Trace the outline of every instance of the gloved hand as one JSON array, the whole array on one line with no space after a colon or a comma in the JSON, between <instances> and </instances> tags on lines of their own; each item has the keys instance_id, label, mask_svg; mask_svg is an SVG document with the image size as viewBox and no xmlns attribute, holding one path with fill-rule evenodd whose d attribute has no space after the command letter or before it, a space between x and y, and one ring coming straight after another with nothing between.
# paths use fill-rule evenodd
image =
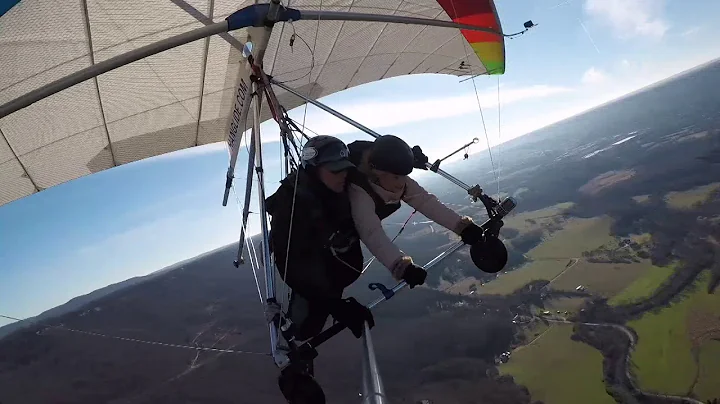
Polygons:
<instances>
[{"instance_id":1,"label":"gloved hand","mask_svg":"<svg viewBox=\"0 0 720 404\"><path fill-rule=\"evenodd\" d=\"M421 267L414 264L409 264L405 269L402 279L407 282L408 286L412 289L416 286L424 284L427 276L427 272Z\"/></svg>"},{"instance_id":2,"label":"gloved hand","mask_svg":"<svg viewBox=\"0 0 720 404\"><path fill-rule=\"evenodd\" d=\"M426 164L430 161L426 155L425 155L420 147L416 145L412 149L414 156L414 168L422 169L427 170Z\"/></svg>"},{"instance_id":3,"label":"gloved hand","mask_svg":"<svg viewBox=\"0 0 720 404\"><path fill-rule=\"evenodd\" d=\"M477 243L483 239L483 229L474 223L470 223L460 234L462 241L466 244L472 245Z\"/></svg>"},{"instance_id":4,"label":"gloved hand","mask_svg":"<svg viewBox=\"0 0 720 404\"><path fill-rule=\"evenodd\" d=\"M369 328L374 328L374 319L370 310L352 297L344 299L332 299L329 303L329 310L334 319L350 329L356 338L361 338L363 331L363 326L364 322L368 323Z\"/></svg>"}]
</instances>

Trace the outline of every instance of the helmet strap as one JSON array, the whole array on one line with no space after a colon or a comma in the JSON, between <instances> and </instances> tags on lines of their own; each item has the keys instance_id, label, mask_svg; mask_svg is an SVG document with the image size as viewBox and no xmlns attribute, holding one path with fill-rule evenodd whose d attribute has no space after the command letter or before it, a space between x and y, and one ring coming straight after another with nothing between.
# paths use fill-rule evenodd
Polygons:
<instances>
[{"instance_id":1,"label":"helmet strap","mask_svg":"<svg viewBox=\"0 0 720 404\"><path fill-rule=\"evenodd\" d=\"M376 169L374 165L370 164L370 169L367 174L367 177L369 181L376 184L376 185L380 185L379 181L379 177L375 172Z\"/></svg>"},{"instance_id":2,"label":"helmet strap","mask_svg":"<svg viewBox=\"0 0 720 404\"><path fill-rule=\"evenodd\" d=\"M372 183L378 186L384 190L388 192L393 192L384 188L380 182L379 177L372 170L367 176L368 180Z\"/></svg>"}]
</instances>

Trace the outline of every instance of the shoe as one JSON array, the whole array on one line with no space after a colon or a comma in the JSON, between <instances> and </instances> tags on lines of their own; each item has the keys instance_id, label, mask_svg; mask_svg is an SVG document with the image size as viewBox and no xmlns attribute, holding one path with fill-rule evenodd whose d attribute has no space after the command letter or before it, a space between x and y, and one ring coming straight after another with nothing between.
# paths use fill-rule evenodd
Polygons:
<instances>
[{"instance_id":1,"label":"shoe","mask_svg":"<svg viewBox=\"0 0 720 404\"><path fill-rule=\"evenodd\" d=\"M296 365L292 364L281 371L281 373L278 379L278 384L281 391L288 404L325 404L326 400L324 392L321 387L311 374L312 370L312 362L301 365Z\"/></svg>"}]
</instances>

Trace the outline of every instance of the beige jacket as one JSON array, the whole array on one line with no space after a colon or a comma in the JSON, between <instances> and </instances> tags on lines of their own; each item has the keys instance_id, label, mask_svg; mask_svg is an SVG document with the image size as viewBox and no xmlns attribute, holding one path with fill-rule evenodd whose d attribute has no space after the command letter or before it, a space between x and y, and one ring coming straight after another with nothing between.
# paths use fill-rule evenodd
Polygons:
<instances>
[{"instance_id":1,"label":"beige jacket","mask_svg":"<svg viewBox=\"0 0 720 404\"><path fill-rule=\"evenodd\" d=\"M402 278L405 268L413 261L410 257L405 255L391 240L385 232L375 211L375 204L372 198L364 189L352 183L349 188L349 194L354 222L361 239L368 249L384 266L390 270L394 278L398 280ZM406 191L402 199L409 205L436 223L458 234L472 221L469 217L462 217L439 201L436 196L428 192L414 180L406 176ZM394 194L371 182L372 187L387 204L399 201L402 192ZM361 172L365 172L364 167L360 167Z\"/></svg>"}]
</instances>

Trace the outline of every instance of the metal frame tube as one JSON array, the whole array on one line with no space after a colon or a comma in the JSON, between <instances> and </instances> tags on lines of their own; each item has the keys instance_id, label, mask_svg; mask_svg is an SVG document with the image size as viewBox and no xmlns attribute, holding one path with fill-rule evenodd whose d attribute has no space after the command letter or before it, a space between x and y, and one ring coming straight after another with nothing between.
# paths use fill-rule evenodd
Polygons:
<instances>
[{"instance_id":1,"label":"metal frame tube","mask_svg":"<svg viewBox=\"0 0 720 404\"><path fill-rule=\"evenodd\" d=\"M314 349L334 336L346 328L341 323L337 323L326 329L308 341L302 344L303 347ZM423 268L428 270L465 244L462 240L458 240L453 245L424 265ZM407 282L401 281L391 289L391 296L389 297L382 296L366 306L367 308L372 309L384 301L386 301L396 293L408 286ZM482 227L487 226L491 221L487 221Z\"/></svg>"},{"instance_id":2,"label":"metal frame tube","mask_svg":"<svg viewBox=\"0 0 720 404\"><path fill-rule=\"evenodd\" d=\"M7 103L0 106L0 118L4 117L58 92L119 67L158 53L216 34L228 31L228 24L226 20L171 37L116 56L78 71L27 93Z\"/></svg>"},{"instance_id":3,"label":"metal frame tube","mask_svg":"<svg viewBox=\"0 0 720 404\"><path fill-rule=\"evenodd\" d=\"M479 142L479 138L475 137L474 139L473 137L473 141L469 142L446 156L438 160L438 162L441 162L445 160L470 146Z\"/></svg>"},{"instance_id":4,"label":"metal frame tube","mask_svg":"<svg viewBox=\"0 0 720 404\"><path fill-rule=\"evenodd\" d=\"M460 248L465 245L462 240L458 240L446 250L434 258L423 266L423 269L427 270L435 265ZM397 284L391 289L394 296L394 294L408 286L407 281L402 281ZM389 299L383 296L377 299L366 306L371 309L375 307L384 301Z\"/></svg>"},{"instance_id":5,"label":"metal frame tube","mask_svg":"<svg viewBox=\"0 0 720 404\"><path fill-rule=\"evenodd\" d=\"M261 133L260 129L261 119L261 108L263 100L263 84L258 81L259 77L251 83L251 98L255 101L253 107L253 121L252 132L255 148L255 169L258 179L258 195L260 211L261 230L263 239L263 265L265 277L266 305L276 305L276 288L273 264L270 254L268 221L267 210L265 204L265 188ZM280 7L280 0L272 0L268 8L265 21L269 23L263 27L251 27L249 31L249 39L258 41L253 44L252 58L249 62L262 69L264 55L273 29L273 24L277 19ZM276 365L282 368L287 364L287 355L278 352L279 332L279 323L275 319L269 322L271 353ZM239 143L233 145L238 148Z\"/></svg>"},{"instance_id":6,"label":"metal frame tube","mask_svg":"<svg viewBox=\"0 0 720 404\"><path fill-rule=\"evenodd\" d=\"M273 79L269 79L271 83L293 94L309 103L310 103L353 126L370 135L376 138L380 137L381 135L337 111L327 106L300 93L299 92L283 83L277 81ZM465 183L446 172L440 169L434 172L444 177L465 190L468 191L471 187ZM429 169L433 165L427 162L425 166Z\"/></svg>"},{"instance_id":7,"label":"metal frame tube","mask_svg":"<svg viewBox=\"0 0 720 404\"><path fill-rule=\"evenodd\" d=\"M338 118L372 136L377 138L381 136L380 134L368 128L354 120L331 108L322 103L312 99L300 93L296 90L289 86L270 77L270 83L275 85L308 102Z\"/></svg>"},{"instance_id":8,"label":"metal frame tube","mask_svg":"<svg viewBox=\"0 0 720 404\"><path fill-rule=\"evenodd\" d=\"M363 355L362 359L363 381L363 404L386 404L387 402L383 384L379 373L373 344L369 326L365 322L363 336Z\"/></svg>"},{"instance_id":9,"label":"metal frame tube","mask_svg":"<svg viewBox=\"0 0 720 404\"><path fill-rule=\"evenodd\" d=\"M252 130L256 148L255 163L255 168L258 179L258 194L260 209L260 214L261 228L263 239L263 264L265 276L266 302L274 302L276 297L275 294L275 279L270 257L269 240L269 234L265 201L265 189L260 126L260 117L262 98L262 92L257 91L258 87L257 82L253 82L252 87L254 95L253 99L254 103L253 108L253 126ZM276 352L278 337L278 330L275 322L269 322L271 345L271 352L277 363Z\"/></svg>"},{"instance_id":10,"label":"metal frame tube","mask_svg":"<svg viewBox=\"0 0 720 404\"><path fill-rule=\"evenodd\" d=\"M435 172L440 175L457 185L466 191L469 191L471 188L471 186L462 181L443 170L438 168ZM429 169L432 165L430 163L426 163L426 167Z\"/></svg>"},{"instance_id":11,"label":"metal frame tube","mask_svg":"<svg viewBox=\"0 0 720 404\"><path fill-rule=\"evenodd\" d=\"M493 34L503 37L508 35L490 28L458 23L452 21L448 21L424 18L410 17L395 15L389 15L365 13L334 11L316 10L299 10L301 19L306 20L322 20L355 21L380 22L419 25L432 26L461 29L484 32Z\"/></svg>"},{"instance_id":12,"label":"metal frame tube","mask_svg":"<svg viewBox=\"0 0 720 404\"><path fill-rule=\"evenodd\" d=\"M251 196L253 186L252 181L254 175L253 170L255 162L255 136L251 136L248 154L248 161L246 175L246 191L244 197L244 203L242 215L242 224L237 259L238 265L244 262L242 255L244 246L243 242L245 238L250 206Z\"/></svg>"}]
</instances>

